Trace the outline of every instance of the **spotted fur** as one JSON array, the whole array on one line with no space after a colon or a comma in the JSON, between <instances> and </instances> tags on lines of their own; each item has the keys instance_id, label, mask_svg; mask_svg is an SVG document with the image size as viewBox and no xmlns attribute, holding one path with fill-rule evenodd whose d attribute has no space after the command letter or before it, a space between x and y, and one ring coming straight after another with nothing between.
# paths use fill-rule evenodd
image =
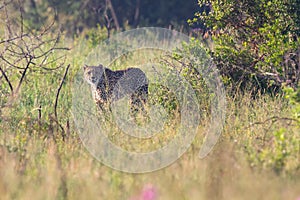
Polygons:
<instances>
[{"instance_id":1,"label":"spotted fur","mask_svg":"<svg viewBox=\"0 0 300 200\"><path fill-rule=\"evenodd\" d=\"M136 111L141 109L144 110L144 106L147 100L148 96L148 81L146 76L143 71L137 68L129 68L124 70L120 70L114 71L107 68L102 65L97 66L84 66L84 77L86 81L90 84L92 89L93 97L97 105L103 110L105 106L110 105L112 101L116 101L122 98L126 95L130 95L131 103L131 110Z\"/></svg>"}]
</instances>

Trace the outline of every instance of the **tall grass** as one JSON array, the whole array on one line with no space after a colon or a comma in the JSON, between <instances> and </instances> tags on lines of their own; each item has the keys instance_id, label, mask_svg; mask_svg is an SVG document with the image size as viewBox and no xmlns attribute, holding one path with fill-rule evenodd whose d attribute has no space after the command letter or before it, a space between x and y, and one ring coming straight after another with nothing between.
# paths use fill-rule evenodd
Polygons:
<instances>
[{"instance_id":1,"label":"tall grass","mask_svg":"<svg viewBox=\"0 0 300 200\"><path fill-rule=\"evenodd\" d=\"M199 127L197 135L193 143L187 152L173 164L163 169L154 172L137 175L119 172L105 166L92 157L82 144L77 133L70 110L72 102L72 95L71 90L74 78L83 65L85 57L91 49L87 46L78 44L80 40L65 43L73 48L69 53L67 63L71 64L70 71L60 94L58 108L58 123L53 116L55 95L64 72L64 68L51 72L38 71L30 73L19 95L8 108L4 106L8 101L13 101L6 95L7 87L1 79L0 146L0 199L129 199L139 193L145 185L152 184L156 189L160 199L279 199L295 199L300 196L300 127L289 119L291 106L279 96L273 97L266 95L259 95L255 98L246 94L239 94L227 97L227 111L226 122L222 135L214 149L205 159L199 159L198 155L205 132L203 126ZM109 137L117 144L129 150L145 151L163 144L174 136L175 129L171 125L163 130L157 138L150 140L139 140L135 141L116 131ZM157 55L151 56L144 53L131 56L132 60L121 63L126 67L133 60L140 65L156 59ZM209 117L204 118L202 124L208 124ZM62 128L67 135L66 139L62 137ZM115 63L115 68L119 67L120 63ZM132 148L132 144L137 144L136 148Z\"/></svg>"}]
</instances>

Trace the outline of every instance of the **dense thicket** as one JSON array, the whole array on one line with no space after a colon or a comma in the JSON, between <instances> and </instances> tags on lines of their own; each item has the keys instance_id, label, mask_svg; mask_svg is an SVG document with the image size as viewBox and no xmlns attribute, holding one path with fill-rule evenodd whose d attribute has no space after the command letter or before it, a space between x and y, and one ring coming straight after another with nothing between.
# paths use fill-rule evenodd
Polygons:
<instances>
[{"instance_id":1,"label":"dense thicket","mask_svg":"<svg viewBox=\"0 0 300 200\"><path fill-rule=\"evenodd\" d=\"M235 88L244 88L250 85L263 90L277 90L283 86L291 86L294 88L298 87L300 76L300 50L299 46L300 42L300 25L299 21L300 17L300 0L277 0L273 1L265 0L248 0L244 1L230 0L221 1L217 0L212 0L206 5L210 7L210 12L198 12L193 20L190 20L191 23L200 21L206 25L213 37L214 47L211 51L216 63L221 71L225 82L229 84L233 84ZM207 1L199 1L200 5L204 5Z\"/></svg>"}]
</instances>

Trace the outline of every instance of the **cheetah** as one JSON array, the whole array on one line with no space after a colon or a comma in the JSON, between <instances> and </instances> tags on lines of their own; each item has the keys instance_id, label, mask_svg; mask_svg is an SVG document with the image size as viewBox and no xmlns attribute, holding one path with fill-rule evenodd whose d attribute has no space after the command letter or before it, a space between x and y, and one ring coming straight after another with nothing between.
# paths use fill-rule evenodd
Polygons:
<instances>
[{"instance_id":1,"label":"cheetah","mask_svg":"<svg viewBox=\"0 0 300 200\"><path fill-rule=\"evenodd\" d=\"M130 95L131 106L130 111L132 112L136 112L140 110L145 111L144 106L147 101L148 97L148 80L144 72L138 68L128 68L124 70L120 70L114 71L107 68L100 64L99 66L84 66L84 77L86 81L90 84L94 100L98 107L103 111L104 111L107 106L110 106L113 101L116 101L126 96L126 95Z\"/></svg>"}]
</instances>

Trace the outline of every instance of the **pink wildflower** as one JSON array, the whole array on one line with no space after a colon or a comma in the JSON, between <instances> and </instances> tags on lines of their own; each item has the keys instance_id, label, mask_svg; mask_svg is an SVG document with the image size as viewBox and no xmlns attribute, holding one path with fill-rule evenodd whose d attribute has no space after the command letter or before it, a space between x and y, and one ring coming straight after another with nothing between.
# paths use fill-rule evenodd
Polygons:
<instances>
[{"instance_id":1,"label":"pink wildflower","mask_svg":"<svg viewBox=\"0 0 300 200\"><path fill-rule=\"evenodd\" d=\"M156 188L152 185L151 184L144 186L144 188L143 189L139 195L129 199L132 200L158 200L158 194Z\"/></svg>"},{"instance_id":2,"label":"pink wildflower","mask_svg":"<svg viewBox=\"0 0 300 200\"><path fill-rule=\"evenodd\" d=\"M141 200L156 200L158 196L157 191L154 187L153 185L146 185L143 190L141 196Z\"/></svg>"}]
</instances>

